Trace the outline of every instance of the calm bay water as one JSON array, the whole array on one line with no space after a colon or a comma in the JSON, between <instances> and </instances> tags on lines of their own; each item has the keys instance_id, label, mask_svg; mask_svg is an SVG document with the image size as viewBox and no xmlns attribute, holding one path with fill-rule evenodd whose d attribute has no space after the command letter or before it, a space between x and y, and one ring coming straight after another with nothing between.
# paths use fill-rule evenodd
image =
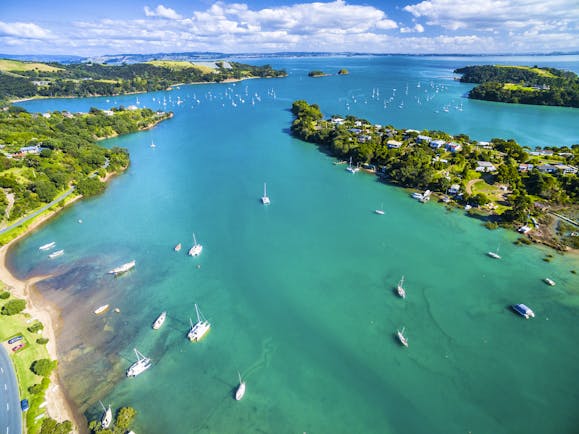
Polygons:
<instances>
[{"instance_id":1,"label":"calm bay water","mask_svg":"<svg viewBox=\"0 0 579 434\"><path fill-rule=\"evenodd\" d=\"M556 255L550 264L541 260L550 250L512 245L517 235L503 230L489 231L459 211L449 212L435 204L418 204L404 190L380 184L371 175L351 175L312 145L290 138L291 104L296 98L318 103L325 114L350 114L402 128L435 129L468 134L474 139L513 138L526 146L578 144L579 110L503 105L464 99L469 87L452 79L452 68L475 63L539 64L579 71L579 57L479 58L389 57L267 59L275 67L289 70L287 79L245 81L233 84L185 86L172 91L122 97L33 101L21 104L30 111L60 110L83 111L123 104L173 110L176 116L149 131L106 141L104 145L128 147L133 163L126 173L113 180L103 196L76 204L13 248L9 265L20 277L53 272L54 277L40 285L41 292L63 309L59 348L64 381L72 398L89 417L100 416L98 398L117 407L129 404L138 410L136 433L185 433L200 432L515 433L576 432L579 383L576 318L579 307L576 257ZM190 317L195 317L195 302L213 325L207 339L195 345L186 340ZM154 367L133 380L123 374L134 359L134 347L153 359ZM514 315L507 306L523 302L532 307L538 316L528 322ZM135 258L137 269L117 279L105 274L109 269ZM66 254L52 261L36 248L53 240ZM247 383L247 394L241 403L232 399L239 369ZM334 73L343 66L351 75L309 79L306 73L314 68ZM200 259L186 256L194 232L205 248ZM392 290L402 275L406 278L407 300L397 299ZM122 311L97 317L91 312L105 302ZM163 309L169 316L162 330L152 331L150 325ZM410 348L401 349L393 333L405 326ZM264 208L258 201L265 181L273 204ZM503 259L495 262L484 254L499 247ZM548 275L558 283L551 289L540 280ZM178 241L184 244L180 254L172 250ZM383 203L385 216L372 213Z\"/></svg>"}]
</instances>

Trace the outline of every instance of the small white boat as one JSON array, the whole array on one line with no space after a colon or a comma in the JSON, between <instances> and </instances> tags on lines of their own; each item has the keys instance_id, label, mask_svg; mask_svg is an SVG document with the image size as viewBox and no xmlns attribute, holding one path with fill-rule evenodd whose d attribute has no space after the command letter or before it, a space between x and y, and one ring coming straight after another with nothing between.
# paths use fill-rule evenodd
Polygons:
<instances>
[{"instance_id":1,"label":"small white boat","mask_svg":"<svg viewBox=\"0 0 579 434\"><path fill-rule=\"evenodd\" d=\"M182 245L183 244L179 243L174 247L174 251L178 252L181 250L182 246Z\"/></svg>"},{"instance_id":2,"label":"small white boat","mask_svg":"<svg viewBox=\"0 0 579 434\"><path fill-rule=\"evenodd\" d=\"M152 141L150 145L151 148L155 148L156 146L154 142Z\"/></svg>"},{"instance_id":3,"label":"small white boat","mask_svg":"<svg viewBox=\"0 0 579 434\"><path fill-rule=\"evenodd\" d=\"M124 273L130 270L135 267L137 261L133 260L113 269L107 273L112 274L116 276Z\"/></svg>"},{"instance_id":4,"label":"small white boat","mask_svg":"<svg viewBox=\"0 0 579 434\"><path fill-rule=\"evenodd\" d=\"M61 256L64 254L64 250L59 250L54 252L50 254L49 253L49 258L53 259L54 258Z\"/></svg>"},{"instance_id":5,"label":"small white boat","mask_svg":"<svg viewBox=\"0 0 579 434\"><path fill-rule=\"evenodd\" d=\"M352 164L352 159L350 156L349 164L346 169L349 172L353 174L357 173L360 169L357 167L353 167Z\"/></svg>"},{"instance_id":6,"label":"small white boat","mask_svg":"<svg viewBox=\"0 0 579 434\"><path fill-rule=\"evenodd\" d=\"M550 286L554 286L556 285L555 281L549 278L545 278L544 281L544 282Z\"/></svg>"},{"instance_id":7,"label":"small white boat","mask_svg":"<svg viewBox=\"0 0 579 434\"><path fill-rule=\"evenodd\" d=\"M134 347L134 351L137 357L137 361L130 366L126 372L127 377L135 377L139 375L151 367L152 363L150 359L146 357L135 348Z\"/></svg>"},{"instance_id":8,"label":"small white boat","mask_svg":"<svg viewBox=\"0 0 579 434\"><path fill-rule=\"evenodd\" d=\"M384 215L383 204L381 204L381 208L374 211L376 215L377 214L380 215Z\"/></svg>"},{"instance_id":9,"label":"small white boat","mask_svg":"<svg viewBox=\"0 0 579 434\"><path fill-rule=\"evenodd\" d=\"M402 277L398 284L396 288L397 295L402 298L404 299L406 297L406 293L404 287L403 289L404 277L403 275Z\"/></svg>"},{"instance_id":10,"label":"small white boat","mask_svg":"<svg viewBox=\"0 0 579 434\"><path fill-rule=\"evenodd\" d=\"M487 252L487 255L495 259L501 259L501 256L497 253L499 252L499 248L498 246L496 252L492 252L492 251Z\"/></svg>"},{"instance_id":11,"label":"small white boat","mask_svg":"<svg viewBox=\"0 0 579 434\"><path fill-rule=\"evenodd\" d=\"M245 393L246 389L246 384L242 379L239 372L238 371L239 383L238 388L237 388L235 396L235 399L238 401L242 399Z\"/></svg>"},{"instance_id":12,"label":"small white boat","mask_svg":"<svg viewBox=\"0 0 579 434\"><path fill-rule=\"evenodd\" d=\"M153 329L158 330L162 326L165 321L166 317L166 311L163 311L157 318L153 324L152 327Z\"/></svg>"},{"instance_id":13,"label":"small white boat","mask_svg":"<svg viewBox=\"0 0 579 434\"><path fill-rule=\"evenodd\" d=\"M534 312L527 306L523 304L517 304L512 306L512 309L517 313L525 318L525 319L534 318L535 316Z\"/></svg>"},{"instance_id":14,"label":"small white boat","mask_svg":"<svg viewBox=\"0 0 579 434\"><path fill-rule=\"evenodd\" d=\"M109 304L106 304L101 306L96 309L95 309L94 313L97 315L101 314L105 312L109 309Z\"/></svg>"},{"instance_id":15,"label":"small white boat","mask_svg":"<svg viewBox=\"0 0 579 434\"><path fill-rule=\"evenodd\" d=\"M195 304L195 308L197 316L197 321L194 325L190 318L190 323L191 327L187 335L188 339L193 342L198 342L209 330L211 326L209 322L203 317L198 308L197 304Z\"/></svg>"},{"instance_id":16,"label":"small white boat","mask_svg":"<svg viewBox=\"0 0 579 434\"><path fill-rule=\"evenodd\" d=\"M106 409L103 404L99 401L104 411L104 412L101 419L101 425L103 429L108 429L112 421L112 411L110 405Z\"/></svg>"},{"instance_id":17,"label":"small white boat","mask_svg":"<svg viewBox=\"0 0 579 434\"><path fill-rule=\"evenodd\" d=\"M423 197L422 193L417 192L413 192L415 193L412 193L411 197L418 200L422 200L423 198Z\"/></svg>"},{"instance_id":18,"label":"small white boat","mask_svg":"<svg viewBox=\"0 0 579 434\"><path fill-rule=\"evenodd\" d=\"M397 338L401 344L405 347L408 347L408 341L404 334L403 335L405 329L403 326L402 330L397 330Z\"/></svg>"},{"instance_id":19,"label":"small white boat","mask_svg":"<svg viewBox=\"0 0 579 434\"><path fill-rule=\"evenodd\" d=\"M270 203L270 200L268 196L267 197L266 183L264 183L264 192L262 198L261 196L261 200L262 204L267 205L271 204Z\"/></svg>"},{"instance_id":20,"label":"small white boat","mask_svg":"<svg viewBox=\"0 0 579 434\"><path fill-rule=\"evenodd\" d=\"M45 244L39 247L39 250L44 251L46 251L52 249L56 244L56 242L51 242L46 244Z\"/></svg>"},{"instance_id":21,"label":"small white boat","mask_svg":"<svg viewBox=\"0 0 579 434\"><path fill-rule=\"evenodd\" d=\"M193 234L193 241L194 241L193 245L190 249L188 253L189 256L198 256L202 253L203 247L202 245L197 243L196 238L194 232Z\"/></svg>"}]
</instances>

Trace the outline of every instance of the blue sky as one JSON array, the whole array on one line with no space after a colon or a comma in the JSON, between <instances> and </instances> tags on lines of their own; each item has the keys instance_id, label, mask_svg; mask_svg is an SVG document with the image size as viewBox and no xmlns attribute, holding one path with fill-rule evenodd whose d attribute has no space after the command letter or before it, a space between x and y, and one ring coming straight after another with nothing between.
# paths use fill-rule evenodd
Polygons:
<instances>
[{"instance_id":1,"label":"blue sky","mask_svg":"<svg viewBox=\"0 0 579 434\"><path fill-rule=\"evenodd\" d=\"M251 52L308 51L391 53L523 53L579 50L579 0L371 0L298 1L286 0L217 1L211 0L164 0L160 1L122 0L73 1L69 0L0 0L0 54L64 54L90 56L106 54L199 51L215 51L229 53Z\"/></svg>"}]
</instances>

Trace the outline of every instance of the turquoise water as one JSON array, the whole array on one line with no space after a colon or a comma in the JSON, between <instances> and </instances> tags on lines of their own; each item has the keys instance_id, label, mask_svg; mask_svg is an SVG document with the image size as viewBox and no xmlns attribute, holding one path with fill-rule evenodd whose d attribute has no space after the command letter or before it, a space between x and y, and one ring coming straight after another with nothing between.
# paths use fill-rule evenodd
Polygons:
<instances>
[{"instance_id":1,"label":"turquoise water","mask_svg":"<svg viewBox=\"0 0 579 434\"><path fill-rule=\"evenodd\" d=\"M149 131L106 141L106 146L123 145L131 151L132 165L126 173L112 180L104 195L74 205L12 249L9 266L20 276L54 273L38 288L63 310L59 346L63 379L71 397L89 417L100 416L98 398L117 407L129 404L138 410L136 433L356 432L361 433L523 433L572 432L576 430L579 381L575 345L579 338L575 322L579 307L576 257L556 255L549 264L541 260L550 250L512 245L516 233L487 230L476 221L432 203L423 205L409 198L407 191L381 184L368 174L351 175L312 145L290 138L291 102L299 98L318 103L325 114L351 114L398 127L440 129L486 141L492 137L515 138L524 145L569 145L578 141L579 110L513 106L471 101L462 97L470 87L452 80L452 69L465 64L483 63L483 58L391 57L267 59L274 66L288 69L286 79L250 80L234 84L187 86L168 92L110 98L33 101L23 104L28 110L79 110L130 104L174 110L174 118ZM185 340L196 302L213 325L208 337L196 345ZM133 346L153 359L154 367L133 380L123 374L134 359ZM526 58L518 62L579 69L578 57ZM523 302L532 307L538 317L528 322L512 313L507 306ZM51 261L36 248L53 240L66 254ZM334 72L345 66L351 75L310 79L305 76L312 68ZM114 279L107 270L135 258L136 270ZM247 383L247 394L240 403L232 399L239 369ZM187 257L193 231L205 248L200 258ZM405 327L410 347L403 350L393 336L398 328ZM396 298L392 288L404 274L407 300ZM163 309L169 317L161 330L153 331L150 325ZM121 310L96 317L92 311L105 302ZM265 181L272 204L266 208L259 203ZM503 260L491 260L485 253L499 246ZM550 288L540 280L548 276L558 283ZM178 241L184 244L180 254L172 250ZM385 216L372 213L383 204Z\"/></svg>"}]
</instances>

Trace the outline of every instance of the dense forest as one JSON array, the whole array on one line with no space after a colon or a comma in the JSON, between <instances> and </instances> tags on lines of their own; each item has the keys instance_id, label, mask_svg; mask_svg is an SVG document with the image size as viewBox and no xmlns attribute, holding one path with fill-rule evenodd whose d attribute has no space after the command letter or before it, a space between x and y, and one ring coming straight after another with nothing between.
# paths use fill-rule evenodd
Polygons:
<instances>
[{"instance_id":1,"label":"dense forest","mask_svg":"<svg viewBox=\"0 0 579 434\"><path fill-rule=\"evenodd\" d=\"M125 149L117 148L107 149L97 144L98 139L133 132L150 127L156 123L171 116L171 113L154 112L149 109L125 110L121 108L108 111L102 111L94 108L84 114L73 114L66 112L55 112L42 114L32 114L17 106L12 106L0 112L0 213L2 222L11 222L48 203L72 186L76 186L76 192L85 196L93 195L103 191L105 185L101 179L108 174L123 170L129 165L129 155Z\"/></svg>"},{"instance_id":2,"label":"dense forest","mask_svg":"<svg viewBox=\"0 0 579 434\"><path fill-rule=\"evenodd\" d=\"M501 184L509 190L507 206L492 207L495 220L525 223L529 215L536 212L533 206L534 201L541 201L548 205L565 205L576 206L579 201L579 177L575 174L564 174L558 170L548 173L537 169L547 162L567 167L579 165L579 146L555 148L556 152L547 152L548 157L541 157L522 147L516 141L496 138L487 143L480 143L463 134L453 136L441 131L428 131L402 130L389 126L373 125L366 120L350 116L343 118L335 115L326 121L317 105L301 100L293 102L292 113L296 116L290 129L293 135L303 140L318 144L327 152L343 160L352 159L353 163L377 172L383 180L404 186L446 193L453 184L460 186L461 195L455 199L460 203L477 207L491 204L495 199L494 194L502 199ZM481 162L490 163L493 167L492 173L481 173ZM529 163L535 166L530 170L520 171L520 164ZM478 182L478 192L468 188ZM437 139L442 144L433 146Z\"/></svg>"},{"instance_id":3,"label":"dense forest","mask_svg":"<svg viewBox=\"0 0 579 434\"><path fill-rule=\"evenodd\" d=\"M64 65L56 63L38 64L30 64L25 62L3 61L8 65L0 69L0 100L4 100L37 96L53 97L68 96L83 97L101 95L115 95L129 93L164 90L173 85L201 82L221 82L229 79L282 77L286 75L285 71L273 69L270 65L256 66L233 62L216 62L214 67L198 66L188 62L157 62L119 65L115 66L95 63L80 63Z\"/></svg>"},{"instance_id":4,"label":"dense forest","mask_svg":"<svg viewBox=\"0 0 579 434\"><path fill-rule=\"evenodd\" d=\"M469 98L492 101L511 103L574 107L579 108L579 78L575 73L552 68L513 66L482 65L478 66L472 66L456 69L454 73L463 74L459 81L467 83L479 83L479 85L472 89L469 94Z\"/></svg>"}]
</instances>

